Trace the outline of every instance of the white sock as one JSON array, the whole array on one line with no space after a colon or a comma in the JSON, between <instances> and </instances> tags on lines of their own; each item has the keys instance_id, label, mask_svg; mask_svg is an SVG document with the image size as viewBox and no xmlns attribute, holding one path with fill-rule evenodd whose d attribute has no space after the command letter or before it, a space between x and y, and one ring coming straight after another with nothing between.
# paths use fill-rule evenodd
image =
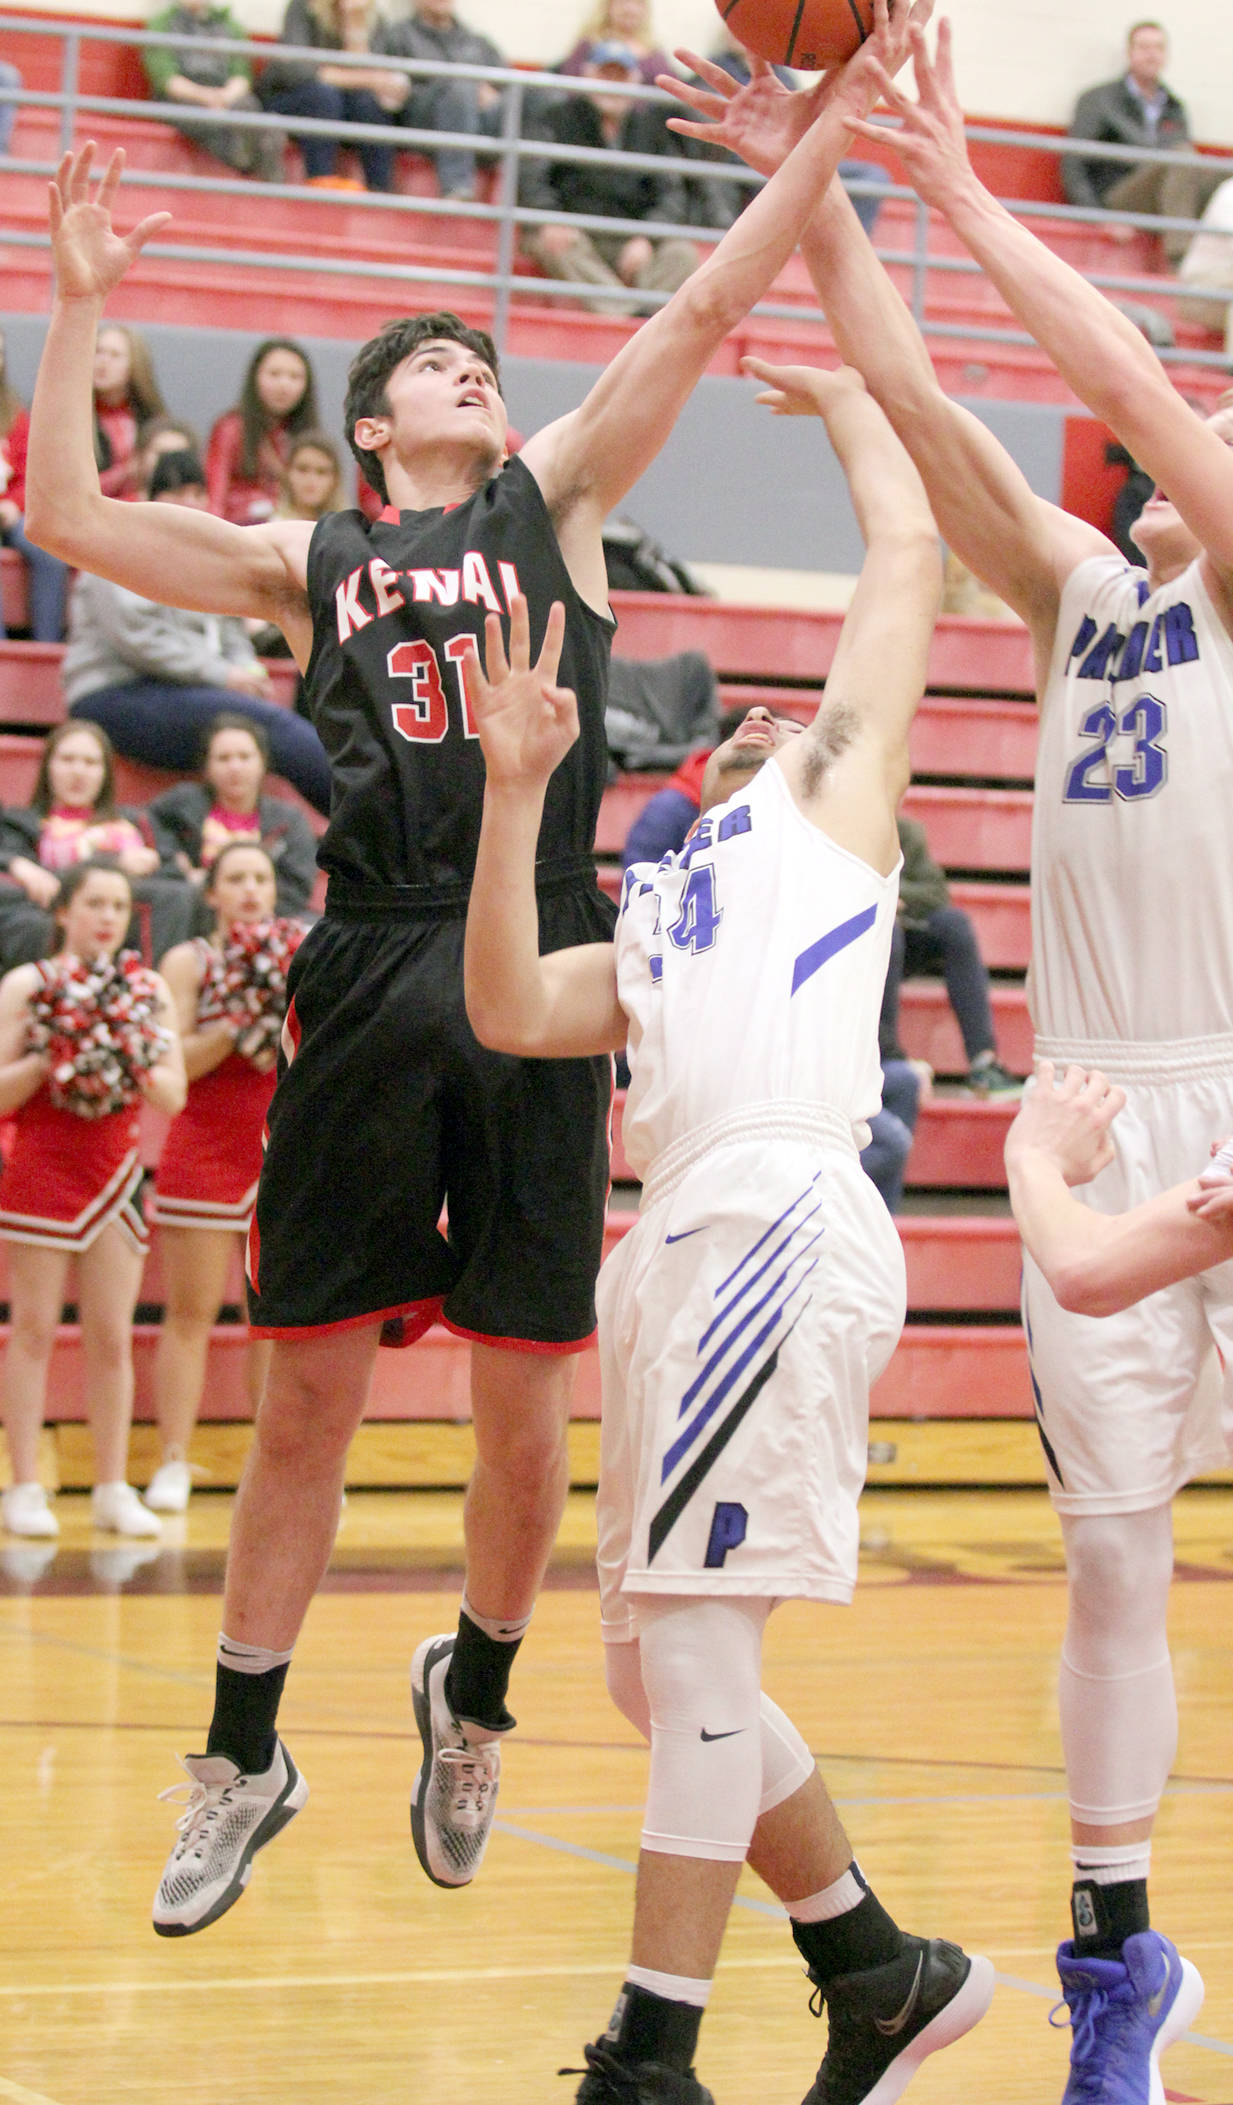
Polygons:
<instances>
[{"instance_id":1,"label":"white sock","mask_svg":"<svg viewBox=\"0 0 1233 2105\"><path fill-rule=\"evenodd\" d=\"M478 1628L493 1641L512 1643L519 1642L527 1631L531 1618L530 1612L521 1618L492 1618L481 1615L474 1607L464 1593L460 1610Z\"/></svg>"},{"instance_id":2,"label":"white sock","mask_svg":"<svg viewBox=\"0 0 1233 2105\"><path fill-rule=\"evenodd\" d=\"M667 2001L686 2004L702 2010L706 2007L712 1987L712 1981L675 1976L652 1969L630 1964L625 1971L625 1982Z\"/></svg>"},{"instance_id":3,"label":"white sock","mask_svg":"<svg viewBox=\"0 0 1233 2105\"><path fill-rule=\"evenodd\" d=\"M815 1923L834 1919L860 1905L869 1890L865 1884L854 1862L839 1878L816 1894L787 1904L789 1916L794 1920L804 1923Z\"/></svg>"},{"instance_id":4,"label":"white sock","mask_svg":"<svg viewBox=\"0 0 1233 2105\"><path fill-rule=\"evenodd\" d=\"M1120 1845L1105 1845L1097 1846L1073 1843L1071 1852L1076 1878L1101 1886L1106 1886L1149 1879L1151 1858L1151 1840L1128 1841Z\"/></svg>"},{"instance_id":5,"label":"white sock","mask_svg":"<svg viewBox=\"0 0 1233 2105\"><path fill-rule=\"evenodd\" d=\"M277 1650L240 1643L227 1637L225 1633L219 1632L217 1656L219 1663L233 1671L256 1676L264 1674L289 1663L293 1656L293 1648Z\"/></svg>"}]
</instances>

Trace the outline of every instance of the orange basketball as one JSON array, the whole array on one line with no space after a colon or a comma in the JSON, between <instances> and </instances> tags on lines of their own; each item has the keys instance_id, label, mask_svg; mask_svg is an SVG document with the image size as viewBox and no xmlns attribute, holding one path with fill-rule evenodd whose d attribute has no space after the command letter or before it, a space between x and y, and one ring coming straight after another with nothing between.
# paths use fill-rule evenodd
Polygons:
<instances>
[{"instance_id":1,"label":"orange basketball","mask_svg":"<svg viewBox=\"0 0 1233 2105\"><path fill-rule=\"evenodd\" d=\"M838 64L850 57L870 33L873 23L873 0L715 0L727 28L741 45L772 63L813 72Z\"/></svg>"}]
</instances>

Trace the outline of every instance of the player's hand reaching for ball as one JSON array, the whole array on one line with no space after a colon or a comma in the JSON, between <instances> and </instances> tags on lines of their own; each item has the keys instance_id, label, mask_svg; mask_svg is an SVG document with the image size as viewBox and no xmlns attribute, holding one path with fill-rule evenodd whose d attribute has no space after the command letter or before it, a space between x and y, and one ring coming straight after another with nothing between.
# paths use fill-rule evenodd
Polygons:
<instances>
[{"instance_id":1,"label":"player's hand reaching for ball","mask_svg":"<svg viewBox=\"0 0 1233 2105\"><path fill-rule=\"evenodd\" d=\"M1051 1060L1037 1061L1035 1087L1028 1092L1007 1136L1005 1152L1008 1169L1019 1157L1034 1152L1043 1154L1057 1167L1068 1186L1089 1182L1113 1160L1115 1151L1108 1129L1126 1102L1124 1091L1113 1085L1098 1071L1087 1072L1071 1065L1060 1078Z\"/></svg>"},{"instance_id":2,"label":"player's hand reaching for ball","mask_svg":"<svg viewBox=\"0 0 1233 2105\"><path fill-rule=\"evenodd\" d=\"M845 366L830 370L809 366L778 366L753 356L745 356L740 361L742 373L764 383L756 401L778 416L826 416L830 410L852 397L867 395L864 379L853 367Z\"/></svg>"},{"instance_id":3,"label":"player's hand reaching for ball","mask_svg":"<svg viewBox=\"0 0 1233 2105\"><path fill-rule=\"evenodd\" d=\"M49 188L49 218L57 288L60 298L104 300L124 276L149 238L171 223L172 214L159 211L142 220L123 238L112 227L112 209L125 161L123 149L115 151L95 190L93 174L94 143L88 141L80 151L66 153Z\"/></svg>"},{"instance_id":4,"label":"player's hand reaching for ball","mask_svg":"<svg viewBox=\"0 0 1233 2105\"><path fill-rule=\"evenodd\" d=\"M484 663L474 650L461 661L468 705L480 737L490 788L541 789L580 734L575 693L556 684L565 629L564 607L557 601L551 606L539 659L531 663L529 615L526 600L516 595L511 601L509 654L507 658L499 616L490 614L486 619Z\"/></svg>"},{"instance_id":5,"label":"player's hand reaching for ball","mask_svg":"<svg viewBox=\"0 0 1233 2105\"><path fill-rule=\"evenodd\" d=\"M918 100L914 102L895 86L888 67L879 73L878 88L888 107L902 122L898 133L863 121L853 125L857 132L884 145L890 140L903 160L909 179L923 201L943 210L964 188L976 183L967 148L963 114L955 83L952 30L948 18L939 23L936 56L930 56L924 25L909 23L908 28Z\"/></svg>"}]
</instances>

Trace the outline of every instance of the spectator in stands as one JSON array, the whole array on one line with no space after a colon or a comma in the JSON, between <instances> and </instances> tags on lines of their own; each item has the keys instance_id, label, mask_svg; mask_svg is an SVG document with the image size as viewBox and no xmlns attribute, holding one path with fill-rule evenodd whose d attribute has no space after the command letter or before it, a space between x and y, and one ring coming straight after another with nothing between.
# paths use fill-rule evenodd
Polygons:
<instances>
[{"instance_id":1,"label":"spectator in stands","mask_svg":"<svg viewBox=\"0 0 1233 2105\"><path fill-rule=\"evenodd\" d=\"M155 1025L164 1035L151 1065L124 1071L119 1105L99 1115L80 1115L52 1095L47 1054L31 1043L32 1007L44 974L26 964L0 983L0 1115L16 1117L16 1138L0 1179L0 1235L6 1243L11 1327L4 1367L3 1406L12 1480L0 1509L4 1530L19 1537L54 1538L59 1529L37 1473L49 1365L62 1313L70 1261L76 1257L78 1307L95 1462L91 1523L122 1536L158 1536L159 1524L126 1480L133 1393L131 1327L147 1247L138 1194L142 1178L137 1113L144 1100L173 1115L185 1102L185 1075L172 1001L165 983L154 978ZM133 997L125 980L102 971L120 949L133 905L127 878L116 865L91 861L66 874L56 909L64 971L102 1022L120 1022ZM66 1089L58 1060L55 1081L58 1096Z\"/></svg>"},{"instance_id":2,"label":"spectator in stands","mask_svg":"<svg viewBox=\"0 0 1233 2105\"><path fill-rule=\"evenodd\" d=\"M556 69L564 75L581 76L593 59L598 45L615 41L633 52L637 59L639 76L646 85L653 86L659 73L675 71L667 51L659 45L653 25L649 0L601 0L588 17L580 40Z\"/></svg>"},{"instance_id":3,"label":"spectator in stands","mask_svg":"<svg viewBox=\"0 0 1233 2105\"><path fill-rule=\"evenodd\" d=\"M292 340L279 338L260 342L249 361L238 404L218 418L210 434L206 457L206 476L210 510L233 523L248 526L272 517L282 493L282 475L294 437L318 425L315 380L307 353Z\"/></svg>"},{"instance_id":4,"label":"spectator in stands","mask_svg":"<svg viewBox=\"0 0 1233 2105\"><path fill-rule=\"evenodd\" d=\"M133 494L133 462L140 427L151 417L165 412L165 403L155 375L149 347L139 333L125 325L106 321L98 331L93 371L96 456L103 493L117 498Z\"/></svg>"},{"instance_id":5,"label":"spectator in stands","mask_svg":"<svg viewBox=\"0 0 1233 2105\"><path fill-rule=\"evenodd\" d=\"M0 543L17 551L27 568L28 626L34 641L59 642L63 636L67 579L67 566L26 539L23 528L25 493L25 469L29 424L28 412L7 377L5 336L0 330ZM0 639L6 635L2 605L0 601Z\"/></svg>"},{"instance_id":6,"label":"spectator in stands","mask_svg":"<svg viewBox=\"0 0 1233 2105\"><path fill-rule=\"evenodd\" d=\"M233 839L220 853L209 875L207 899L212 909L212 937L181 946L165 959L165 974L176 1008L189 1085L187 1102L168 1133L158 1168L150 1219L158 1225L166 1302L156 1356L154 1382L161 1462L144 1495L155 1513L185 1512L192 1488L188 1451L204 1388L210 1333L226 1295L228 1269L234 1254L242 1254L261 1164L263 1127L272 1096L281 1000L268 1028L247 1029L219 1011L218 984L228 946L275 913L275 870L260 845ZM270 1355L269 1342L250 1341L248 1352L249 1395L254 1416L261 1397Z\"/></svg>"},{"instance_id":7,"label":"spectator in stands","mask_svg":"<svg viewBox=\"0 0 1233 2105\"><path fill-rule=\"evenodd\" d=\"M897 923L894 932L880 1026L880 1049L884 1061L906 1058L897 1036L901 981L906 974L942 968L952 1009L960 1026L969 1067L969 1086L978 1096L1007 1098L1021 1093L1022 1083L998 1061L987 971L969 915L951 903L945 875L930 855L923 826L902 817L897 821L903 862Z\"/></svg>"},{"instance_id":8,"label":"spectator in stands","mask_svg":"<svg viewBox=\"0 0 1233 2105\"><path fill-rule=\"evenodd\" d=\"M268 61L256 87L262 106L281 115L339 122L389 126L409 98L408 76L377 65L367 68L332 65L327 57L319 64L275 56ZM371 0L289 0L280 35L281 45L357 55L387 53L390 32ZM364 177L364 186L337 175L338 155L343 142L326 134L293 135L303 155L308 183L329 187L362 188L384 192L393 189L395 148L375 142L355 142Z\"/></svg>"},{"instance_id":9,"label":"spectator in stands","mask_svg":"<svg viewBox=\"0 0 1233 2105\"><path fill-rule=\"evenodd\" d=\"M329 767L317 733L307 721L268 699L269 676L253 648L243 621L158 605L107 581L81 572L70 600L69 641L62 670L71 716L103 725L119 753L150 766L189 774L198 763L202 735L221 711L235 710L265 728L274 767L322 814L329 809ZM151 499L209 510L202 466L193 455L172 453L157 462L151 486Z\"/></svg>"},{"instance_id":10,"label":"spectator in stands","mask_svg":"<svg viewBox=\"0 0 1233 2105\"><path fill-rule=\"evenodd\" d=\"M1167 165L1156 157L1163 152L1185 150L1191 138L1186 108L1163 82L1168 53L1167 33L1159 23L1145 20L1134 25L1128 33L1126 71L1118 78L1089 89L1080 96L1070 128L1071 138L1144 149L1144 159L1135 165L1117 160L1088 160L1077 154L1062 158L1062 180L1067 200L1073 205L1183 219L1197 219L1227 170L1227 164L1214 163L1210 173L1201 169ZM1183 257L1191 236L1182 230L1161 236L1166 255L1175 263ZM1131 241L1136 230L1123 226L1111 229L1115 239Z\"/></svg>"},{"instance_id":11,"label":"spectator in stands","mask_svg":"<svg viewBox=\"0 0 1233 2105\"><path fill-rule=\"evenodd\" d=\"M435 76L412 80L397 120L410 128L471 134L493 138L501 132L503 98L499 89L491 83ZM391 26L382 47L396 56L462 65L501 67L508 63L494 41L460 22L451 0L417 0L406 19ZM476 195L476 156L469 148L442 148L434 155L442 197L468 202Z\"/></svg>"},{"instance_id":12,"label":"spectator in stands","mask_svg":"<svg viewBox=\"0 0 1233 2105\"><path fill-rule=\"evenodd\" d=\"M197 916L197 894L176 868L170 850L164 858L145 810L116 805L114 787L114 754L106 734L94 724L69 722L56 727L46 739L30 805L0 811L0 869L9 881L0 890L0 964L4 969L48 955L55 939L52 913L62 872L101 854L113 858L127 878L136 904L149 910L149 950L156 962L167 948L189 937ZM142 929L135 922L131 946L142 947Z\"/></svg>"},{"instance_id":13,"label":"spectator in stands","mask_svg":"<svg viewBox=\"0 0 1233 2105\"><path fill-rule=\"evenodd\" d=\"M882 1107L869 1122L871 1140L860 1155L862 1168L880 1193L889 1212L895 1214L901 1209L906 1169L913 1142L922 1097L928 1087L927 1074L920 1073L923 1063L883 1058Z\"/></svg>"},{"instance_id":14,"label":"spectator in stands","mask_svg":"<svg viewBox=\"0 0 1233 2105\"><path fill-rule=\"evenodd\" d=\"M152 31L185 39L178 47L149 47L141 54L152 95L161 102L217 112L223 121L210 124L172 118L168 121L207 152L240 173L269 181L282 180L284 135L266 127L233 126L224 121L228 111L257 112L261 107L253 90L252 66L245 57L201 48L207 39L246 40L248 30L228 8L214 0L176 0L176 4L152 16L149 26Z\"/></svg>"},{"instance_id":15,"label":"spectator in stands","mask_svg":"<svg viewBox=\"0 0 1233 2105\"><path fill-rule=\"evenodd\" d=\"M692 185L699 205L698 215L690 223L727 229L760 185L738 184L713 179ZM877 185L879 192L890 186L891 176L880 164L847 159L840 163L839 177L850 191L853 206L866 233L872 237L882 200L877 192L858 194L849 189L855 183ZM726 28L709 56L711 62L743 86L751 79L748 53ZM739 157L709 144L678 136L674 150L690 157L744 166ZM776 76L790 87L796 78L788 68L775 67ZM621 0L623 5L635 4L635 0Z\"/></svg>"},{"instance_id":16,"label":"spectator in stands","mask_svg":"<svg viewBox=\"0 0 1233 2105\"><path fill-rule=\"evenodd\" d=\"M164 413L148 419L140 426L136 449L131 462L131 487L120 493L131 502L147 499L156 461L166 452L185 452L200 454L200 440L192 427L183 420Z\"/></svg>"},{"instance_id":17,"label":"spectator in stands","mask_svg":"<svg viewBox=\"0 0 1233 2105\"><path fill-rule=\"evenodd\" d=\"M269 745L262 726L231 710L219 714L207 731L199 781L174 785L151 801L149 815L158 837L169 843L179 868L203 894L221 849L237 841L260 845L269 859L277 880L277 913L286 917L305 914L316 878L316 839L300 807L265 793L264 785L269 763Z\"/></svg>"},{"instance_id":18,"label":"spectator in stands","mask_svg":"<svg viewBox=\"0 0 1233 2105\"><path fill-rule=\"evenodd\" d=\"M0 100L0 157L7 156L16 120L18 106L15 101ZM20 92L22 85L21 77L17 68L8 62L0 61L0 89Z\"/></svg>"},{"instance_id":19,"label":"spectator in stands","mask_svg":"<svg viewBox=\"0 0 1233 2105\"><path fill-rule=\"evenodd\" d=\"M606 92L611 84L636 82L640 73L637 53L621 43L598 44L582 70L591 92L566 94L538 104L529 114L526 135L562 146L679 157L679 148L667 128L664 108ZM698 265L697 245L681 237L588 233L565 222L531 227L524 234L524 248L549 276L592 285L671 295ZM532 159L524 161L518 202L535 209L629 220L686 223L691 213L691 198L682 178L598 164ZM583 298L582 305L599 314L629 311L624 303Z\"/></svg>"},{"instance_id":20,"label":"spectator in stands","mask_svg":"<svg viewBox=\"0 0 1233 2105\"><path fill-rule=\"evenodd\" d=\"M1199 326L1221 332L1226 338L1226 352L1233 358L1233 178L1222 182L1206 205L1199 231L1193 236L1177 273L1182 284L1204 287L1206 296L1186 299L1184 311ZM1215 297L1213 288L1225 291L1226 298Z\"/></svg>"},{"instance_id":21,"label":"spectator in stands","mask_svg":"<svg viewBox=\"0 0 1233 2105\"><path fill-rule=\"evenodd\" d=\"M340 451L332 439L322 431L309 429L300 433L292 443L280 475L280 492L274 516L315 522L328 514L345 508L347 502Z\"/></svg>"}]
</instances>

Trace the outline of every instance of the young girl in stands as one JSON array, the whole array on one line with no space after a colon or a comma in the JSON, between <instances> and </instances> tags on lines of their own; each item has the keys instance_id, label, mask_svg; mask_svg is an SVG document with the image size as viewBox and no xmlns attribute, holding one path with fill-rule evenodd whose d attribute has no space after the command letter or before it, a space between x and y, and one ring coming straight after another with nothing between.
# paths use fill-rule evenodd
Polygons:
<instances>
[{"instance_id":1,"label":"young girl in stands","mask_svg":"<svg viewBox=\"0 0 1233 2105\"><path fill-rule=\"evenodd\" d=\"M0 330L0 544L10 547L20 555L27 569L28 626L34 641L59 642L64 632L67 568L60 560L27 541L23 529L25 497L25 468L29 423L28 412L7 377L5 336ZM0 640L6 636L2 600L0 596Z\"/></svg>"},{"instance_id":2,"label":"young girl in stands","mask_svg":"<svg viewBox=\"0 0 1233 2105\"><path fill-rule=\"evenodd\" d=\"M615 42L629 49L638 60L640 78L648 85L654 85L658 74L677 71L665 50L659 47L652 21L650 0L601 0L587 20L581 39L557 70L566 75L582 75L598 45Z\"/></svg>"},{"instance_id":3,"label":"young girl in stands","mask_svg":"<svg viewBox=\"0 0 1233 2105\"><path fill-rule=\"evenodd\" d=\"M12 1482L0 1505L0 1518L10 1535L53 1538L59 1527L37 1474L49 1360L56 1340L71 1258L77 1258L76 1290L96 1465L90 1516L95 1527L126 1536L157 1535L159 1526L126 1480L133 1384L130 1329L148 1241L140 1210L139 1109L144 1101L173 1116L185 1102L186 1082L171 996L165 983L130 954L118 955L133 908L129 880L116 861L98 859L78 864L63 876L56 912L61 948L51 960L21 966L0 980L0 1115L16 1117L16 1139L0 1179L0 1235L7 1247L11 1327L3 1378L3 1406Z\"/></svg>"},{"instance_id":4,"label":"young girl in stands","mask_svg":"<svg viewBox=\"0 0 1233 2105\"><path fill-rule=\"evenodd\" d=\"M122 324L106 321L97 333L93 378L96 456L102 493L122 499L139 493L136 486L138 435L141 427L151 418L165 412L165 403L155 375L150 350L138 332Z\"/></svg>"},{"instance_id":5,"label":"young girl in stands","mask_svg":"<svg viewBox=\"0 0 1233 2105\"><path fill-rule=\"evenodd\" d=\"M314 377L307 354L290 339L269 339L258 345L249 363L238 404L217 420L209 438L206 466L210 510L233 523L245 525L267 520L274 514L282 493L282 476L294 439L318 424Z\"/></svg>"},{"instance_id":6,"label":"young girl in stands","mask_svg":"<svg viewBox=\"0 0 1233 2105\"><path fill-rule=\"evenodd\" d=\"M160 837L173 842L177 862L191 882L203 888L222 850L238 841L262 846L274 865L277 879L277 913L288 917L306 911L317 876L316 838L302 810L289 801L266 795L264 785L269 762L269 746L262 727L241 715L223 712L214 720L207 734L200 781L177 784L154 799L148 810Z\"/></svg>"},{"instance_id":7,"label":"young girl in stands","mask_svg":"<svg viewBox=\"0 0 1233 2105\"><path fill-rule=\"evenodd\" d=\"M221 849L208 874L206 895L217 919L213 937L177 947L164 962L175 1004L189 1085L187 1104L170 1128L159 1165L151 1218L157 1225L165 1282L165 1307L156 1360L155 1386L162 1461L145 1494L147 1505L160 1514L184 1512L191 1490L188 1449L203 1389L210 1333L225 1296L228 1267L248 1232L262 1154L261 1136L275 1081L275 1060L286 1004L285 970L304 931L296 923L275 918L275 867L261 845L237 841ZM269 1356L268 1344L249 1345L250 1394L254 1410L259 1402Z\"/></svg>"},{"instance_id":8,"label":"young girl in stands","mask_svg":"<svg viewBox=\"0 0 1233 2105\"><path fill-rule=\"evenodd\" d=\"M328 514L345 508L347 504L340 453L333 441L323 432L311 429L303 432L292 443L280 476L280 495L274 516L315 522Z\"/></svg>"},{"instance_id":9,"label":"young girl in stands","mask_svg":"<svg viewBox=\"0 0 1233 2105\"><path fill-rule=\"evenodd\" d=\"M54 934L51 909L57 897L60 876L68 867L101 854L114 857L126 876L138 905L149 908L151 955L157 960L165 949L189 936L195 920L196 898L169 855L165 863L145 811L117 806L114 791L114 758L111 743L101 727L87 721L69 721L56 727L46 739L30 805L0 809L0 871L10 882L0 887L0 970L46 955Z\"/></svg>"}]
</instances>

